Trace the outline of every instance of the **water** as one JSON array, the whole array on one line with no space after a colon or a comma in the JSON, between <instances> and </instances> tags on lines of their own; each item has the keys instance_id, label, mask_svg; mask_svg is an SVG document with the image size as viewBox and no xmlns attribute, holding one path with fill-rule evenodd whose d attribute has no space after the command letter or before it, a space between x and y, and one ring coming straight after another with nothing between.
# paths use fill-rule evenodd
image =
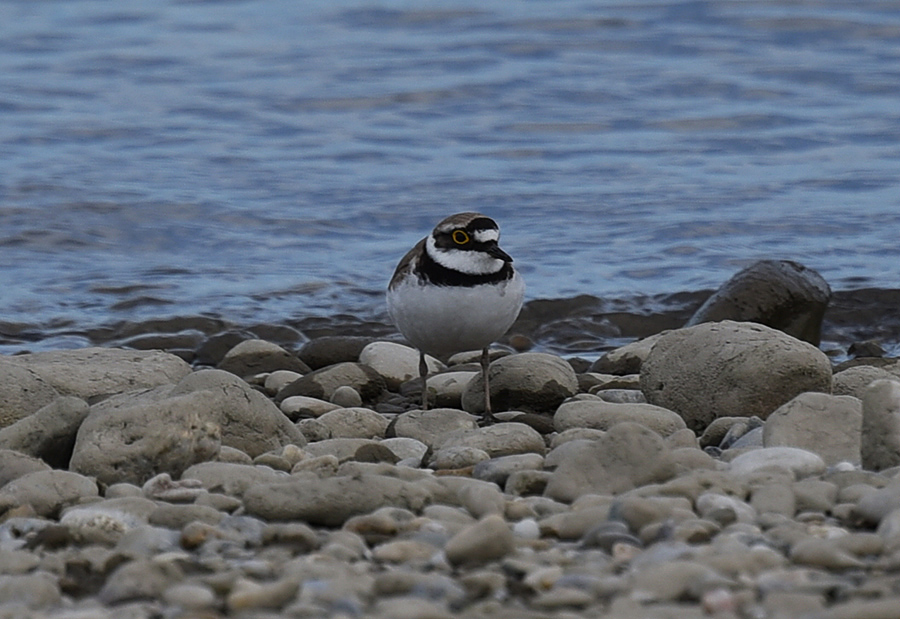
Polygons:
<instances>
[{"instance_id":1,"label":"water","mask_svg":"<svg viewBox=\"0 0 900 619\"><path fill-rule=\"evenodd\" d=\"M366 318L384 318L383 289L398 258L443 216L461 210L480 210L500 221L504 245L526 277L529 299L582 295L621 297L714 288L741 267L759 258L791 258L818 270L836 289L897 288L900 221L900 4L892 0L578 2L561 0L416 2L254 0L225 2L137 0L2 0L0 18L0 321L45 331L172 315L200 314L256 322L350 313Z\"/></svg>"}]
</instances>

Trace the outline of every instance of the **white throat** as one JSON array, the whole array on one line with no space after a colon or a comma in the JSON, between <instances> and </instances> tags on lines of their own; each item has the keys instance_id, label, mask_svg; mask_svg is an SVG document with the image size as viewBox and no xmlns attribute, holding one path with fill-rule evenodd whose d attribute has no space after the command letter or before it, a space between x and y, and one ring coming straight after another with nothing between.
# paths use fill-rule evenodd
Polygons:
<instances>
[{"instance_id":1,"label":"white throat","mask_svg":"<svg viewBox=\"0 0 900 619\"><path fill-rule=\"evenodd\" d=\"M453 249L438 249L433 238L430 234L426 242L426 251L433 260L447 269L471 275L486 275L499 272L504 267L504 261L493 257L486 253L478 251L468 251Z\"/></svg>"}]
</instances>

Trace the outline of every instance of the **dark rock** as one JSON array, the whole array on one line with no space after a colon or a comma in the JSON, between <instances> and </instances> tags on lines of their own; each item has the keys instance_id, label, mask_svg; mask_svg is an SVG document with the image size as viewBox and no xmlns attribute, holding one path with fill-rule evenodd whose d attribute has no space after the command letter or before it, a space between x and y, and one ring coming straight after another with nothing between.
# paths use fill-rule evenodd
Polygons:
<instances>
[{"instance_id":1,"label":"dark rock","mask_svg":"<svg viewBox=\"0 0 900 619\"><path fill-rule=\"evenodd\" d=\"M311 369L315 370L339 363L346 362L356 362L363 348L377 339L365 336L324 336L311 340L302 346L298 354L299 359L308 365Z\"/></svg>"},{"instance_id":2,"label":"dark rock","mask_svg":"<svg viewBox=\"0 0 900 619\"><path fill-rule=\"evenodd\" d=\"M816 345L820 343L822 322L831 297L831 290L826 281L815 271L793 261L781 260L761 260L739 272L721 286L693 315L686 326L691 326L706 322L729 320L759 323L782 331L799 339Z\"/></svg>"}]
</instances>

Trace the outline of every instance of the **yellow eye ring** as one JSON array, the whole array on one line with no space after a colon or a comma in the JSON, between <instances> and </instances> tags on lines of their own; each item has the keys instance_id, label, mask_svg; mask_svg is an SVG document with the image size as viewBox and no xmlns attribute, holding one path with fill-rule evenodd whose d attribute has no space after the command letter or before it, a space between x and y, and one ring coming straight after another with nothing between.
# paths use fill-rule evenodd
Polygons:
<instances>
[{"instance_id":1,"label":"yellow eye ring","mask_svg":"<svg viewBox=\"0 0 900 619\"><path fill-rule=\"evenodd\" d=\"M463 245L467 244L470 240L469 235L465 231L461 230L455 230L452 234L452 238L455 243L459 245Z\"/></svg>"}]
</instances>

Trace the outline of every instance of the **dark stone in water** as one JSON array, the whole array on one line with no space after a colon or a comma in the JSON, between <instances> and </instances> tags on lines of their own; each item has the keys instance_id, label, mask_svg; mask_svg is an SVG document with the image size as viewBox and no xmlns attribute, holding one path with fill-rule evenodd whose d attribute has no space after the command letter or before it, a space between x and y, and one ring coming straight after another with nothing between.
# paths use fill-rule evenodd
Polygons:
<instances>
[{"instance_id":1,"label":"dark stone in water","mask_svg":"<svg viewBox=\"0 0 900 619\"><path fill-rule=\"evenodd\" d=\"M230 350L245 340L253 339L253 334L245 331L228 330L217 334L210 337L202 343L196 351L195 364L200 365L216 367Z\"/></svg>"},{"instance_id":2,"label":"dark stone in water","mask_svg":"<svg viewBox=\"0 0 900 619\"><path fill-rule=\"evenodd\" d=\"M755 263L739 272L719 288L693 315L686 326L693 326L701 323L728 320L759 323L784 332L803 341L816 345L820 343L823 318L831 297L831 290L827 282L815 271L796 262L784 260L764 260Z\"/></svg>"}]
</instances>

